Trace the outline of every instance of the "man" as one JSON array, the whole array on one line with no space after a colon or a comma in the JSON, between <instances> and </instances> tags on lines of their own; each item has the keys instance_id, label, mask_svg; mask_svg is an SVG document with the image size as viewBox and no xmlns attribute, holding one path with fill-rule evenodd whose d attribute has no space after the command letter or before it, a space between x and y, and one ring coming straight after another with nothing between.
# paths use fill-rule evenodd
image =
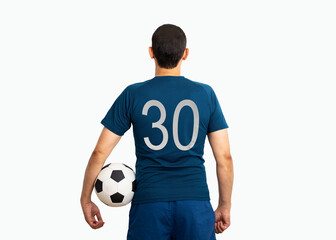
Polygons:
<instances>
[{"instance_id":1,"label":"man","mask_svg":"<svg viewBox=\"0 0 336 240\"><path fill-rule=\"evenodd\" d=\"M91 200L91 196L95 179L103 166L105 161L119 141L123 134L133 125L133 133L135 141L137 159L136 164L136 181L137 187L131 205L129 216L128 240L146 240L150 239L163 240L211 240L216 239L215 233L221 233L230 226L231 195L233 182L233 167L227 131L228 127L215 93L209 85L191 80L180 75L182 60L186 60L189 50L186 46L186 37L182 29L172 24L165 24L156 29L152 37L152 45L149 49L150 57L155 60L155 77L146 81L134 83L126 87L113 104L101 122L104 127L88 163L85 174L81 198L81 203L85 219L93 229L101 228L104 224L98 208ZM218 209L213 210L210 201L203 156L204 144L207 135L216 161L219 195Z\"/></svg>"}]
</instances>

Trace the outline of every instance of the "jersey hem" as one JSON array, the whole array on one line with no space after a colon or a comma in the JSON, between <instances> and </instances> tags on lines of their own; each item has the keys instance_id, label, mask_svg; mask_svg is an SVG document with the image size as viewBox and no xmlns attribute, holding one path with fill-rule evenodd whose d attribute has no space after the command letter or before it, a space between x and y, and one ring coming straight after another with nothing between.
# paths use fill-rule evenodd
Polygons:
<instances>
[{"instance_id":1,"label":"jersey hem","mask_svg":"<svg viewBox=\"0 0 336 240\"><path fill-rule=\"evenodd\" d=\"M193 197L189 196L191 197L183 197L167 198L162 198L152 199L142 200L134 201L132 200L131 204L146 203L156 202L167 201L172 201L189 200L210 200L210 197Z\"/></svg>"}]
</instances>

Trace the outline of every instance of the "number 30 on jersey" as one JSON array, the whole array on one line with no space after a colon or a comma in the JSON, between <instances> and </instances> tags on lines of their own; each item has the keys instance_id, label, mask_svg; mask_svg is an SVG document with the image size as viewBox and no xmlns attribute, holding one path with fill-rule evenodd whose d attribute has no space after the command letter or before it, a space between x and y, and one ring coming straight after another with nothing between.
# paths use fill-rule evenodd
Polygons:
<instances>
[{"instance_id":1,"label":"number 30 on jersey","mask_svg":"<svg viewBox=\"0 0 336 240\"><path fill-rule=\"evenodd\" d=\"M173 117L173 139L176 146L181 150L185 151L191 149L194 145L196 141L198 135L199 125L199 112L196 104L192 100L186 99L178 103L175 109ZM153 145L147 136L143 139L148 147L154 150L160 150L165 147L168 141L168 132L166 128L162 125L166 118L166 111L164 105L160 101L154 100L150 100L143 106L142 114L147 116L148 109L153 106L159 108L160 112L160 119L156 122L152 124L152 128L159 128L162 133L163 137L162 142L158 145ZM184 106L188 106L192 109L194 121L192 137L190 142L188 145L184 146L180 143L178 135L178 125L179 115L181 110Z\"/></svg>"}]
</instances>

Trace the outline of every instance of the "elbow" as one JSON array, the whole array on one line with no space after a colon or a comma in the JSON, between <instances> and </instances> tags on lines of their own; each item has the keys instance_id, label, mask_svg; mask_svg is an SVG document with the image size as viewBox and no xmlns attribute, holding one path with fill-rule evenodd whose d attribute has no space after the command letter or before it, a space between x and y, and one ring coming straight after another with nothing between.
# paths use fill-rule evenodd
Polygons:
<instances>
[{"instance_id":1,"label":"elbow","mask_svg":"<svg viewBox=\"0 0 336 240\"><path fill-rule=\"evenodd\" d=\"M227 153L223 155L223 158L228 161L232 161L232 157L230 153Z\"/></svg>"},{"instance_id":2,"label":"elbow","mask_svg":"<svg viewBox=\"0 0 336 240\"><path fill-rule=\"evenodd\" d=\"M107 155L106 154L99 151L93 151L91 155L91 159L90 157L91 162L96 163L98 163L105 162L105 161L107 157Z\"/></svg>"},{"instance_id":3,"label":"elbow","mask_svg":"<svg viewBox=\"0 0 336 240\"><path fill-rule=\"evenodd\" d=\"M224 155L223 155L217 159L216 164L217 167L221 167L228 171L234 170L233 169L233 162L231 154L226 154Z\"/></svg>"},{"instance_id":4,"label":"elbow","mask_svg":"<svg viewBox=\"0 0 336 240\"><path fill-rule=\"evenodd\" d=\"M232 158L231 153L224 153L220 155L219 159L220 159L224 162L232 162Z\"/></svg>"},{"instance_id":5,"label":"elbow","mask_svg":"<svg viewBox=\"0 0 336 240\"><path fill-rule=\"evenodd\" d=\"M105 154L101 151L96 149L92 152L92 156L98 156L103 155Z\"/></svg>"}]
</instances>

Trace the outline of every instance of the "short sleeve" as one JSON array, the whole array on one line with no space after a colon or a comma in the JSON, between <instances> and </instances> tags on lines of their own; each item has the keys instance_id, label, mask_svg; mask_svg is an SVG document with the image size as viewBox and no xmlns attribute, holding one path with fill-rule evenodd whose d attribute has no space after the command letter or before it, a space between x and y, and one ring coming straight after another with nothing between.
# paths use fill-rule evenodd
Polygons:
<instances>
[{"instance_id":1,"label":"short sleeve","mask_svg":"<svg viewBox=\"0 0 336 240\"><path fill-rule=\"evenodd\" d=\"M130 128L131 125L130 108L131 110L130 103L131 105L129 87L126 87L120 95L119 95L110 108L103 119L101 120L101 124L102 124L108 129L118 135L121 136Z\"/></svg>"},{"instance_id":2,"label":"short sleeve","mask_svg":"<svg viewBox=\"0 0 336 240\"><path fill-rule=\"evenodd\" d=\"M213 89L211 87L211 108L212 108L209 122L207 132L208 133L219 130L223 129L228 128L228 125L223 114L222 110L216 95Z\"/></svg>"}]
</instances>

